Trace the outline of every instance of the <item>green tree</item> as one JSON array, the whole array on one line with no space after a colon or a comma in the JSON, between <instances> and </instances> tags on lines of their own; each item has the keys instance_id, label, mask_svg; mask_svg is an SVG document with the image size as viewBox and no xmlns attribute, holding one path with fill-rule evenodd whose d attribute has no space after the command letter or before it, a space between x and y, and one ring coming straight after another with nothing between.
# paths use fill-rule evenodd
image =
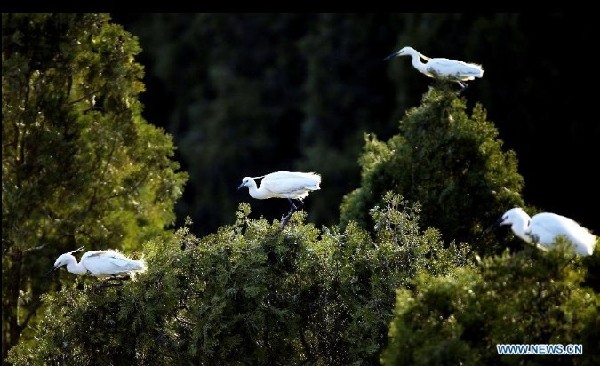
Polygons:
<instances>
[{"instance_id":1,"label":"green tree","mask_svg":"<svg viewBox=\"0 0 600 366\"><path fill-rule=\"evenodd\" d=\"M474 365L596 365L600 360L600 294L582 284L587 268L580 257L575 257L565 240L559 238L556 248L546 252L530 247L513 255L506 251L502 255L487 257L479 263L478 268L459 269L449 276L420 276L414 289L400 289L397 294L396 307L389 331L389 343L381 358L382 365L446 365L451 364ZM498 355L497 344L582 344L583 355Z\"/></svg>"},{"instance_id":2,"label":"green tree","mask_svg":"<svg viewBox=\"0 0 600 366\"><path fill-rule=\"evenodd\" d=\"M16 344L41 305L41 295L54 287L53 282L43 277L59 254L85 245L86 249L112 248L130 251L140 249L141 242L164 232L164 228L174 220L173 204L180 197L186 174L176 171L179 165L172 160L174 148L170 137L161 130L147 123L141 116L142 107L138 99L144 87L141 81L144 69L133 59L140 50L137 40L119 26L111 23L106 14L2 14L2 105L3 111L2 138L2 292L3 359L10 347Z\"/></svg>"},{"instance_id":3,"label":"green tree","mask_svg":"<svg viewBox=\"0 0 600 366\"><path fill-rule=\"evenodd\" d=\"M468 264L465 246L455 246L445 249L438 231L434 229L420 230L418 223L418 206L410 206L398 196L388 194L380 207L372 210L377 225L374 237L357 225L349 224L344 231L326 228L321 230L306 222L306 212L296 212L283 231L278 220L249 219L250 205L241 203L235 225L222 227L215 233L198 239L184 226L172 239L160 238L147 242L144 249L149 269L121 287L95 290L93 280L80 278L57 293L44 297L48 308L34 332L37 343L20 344L11 351L10 360L17 364L42 365L59 363L89 365L287 364L378 364L380 353L386 343L396 287L409 286L414 274L421 271L442 276L457 266Z\"/></svg>"},{"instance_id":4,"label":"green tree","mask_svg":"<svg viewBox=\"0 0 600 366\"><path fill-rule=\"evenodd\" d=\"M399 124L399 133L386 142L380 141L372 134L365 135L365 147L359 161L362 167L361 186L343 198L341 209L341 223L353 220L368 225L367 208L377 204L385 191L391 190L400 194L410 201L419 202L422 206L421 215L424 225L439 228L446 239L476 243L479 253L499 252L500 248L495 238L482 236L485 228L496 220L506 209L524 205L520 195L524 179L517 173L517 160L514 151L503 152L497 129L486 118L486 114L480 103L475 106L471 115L467 113L467 100L458 96L455 85L439 81L423 97L421 105L409 110Z\"/></svg>"}]
</instances>

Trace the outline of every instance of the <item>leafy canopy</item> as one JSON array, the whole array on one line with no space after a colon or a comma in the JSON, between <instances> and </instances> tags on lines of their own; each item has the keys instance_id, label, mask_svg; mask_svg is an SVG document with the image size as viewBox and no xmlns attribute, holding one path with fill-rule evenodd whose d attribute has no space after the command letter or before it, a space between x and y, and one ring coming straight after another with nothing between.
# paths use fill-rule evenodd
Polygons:
<instances>
[{"instance_id":1,"label":"leafy canopy","mask_svg":"<svg viewBox=\"0 0 600 366\"><path fill-rule=\"evenodd\" d=\"M507 250L500 255L484 258L476 268L462 268L447 276L433 276L426 274L419 276L415 289L398 289L394 316L389 332L389 343L381 358L382 365L443 365L452 364L475 365L512 365L517 364L540 365L592 365L600 362L600 327L600 294L582 283L588 269L581 257L575 257L567 242L560 238L556 247L547 252L531 247L512 255ZM500 344L582 344L584 355L499 355L496 346Z\"/></svg>"},{"instance_id":2,"label":"leafy canopy","mask_svg":"<svg viewBox=\"0 0 600 366\"><path fill-rule=\"evenodd\" d=\"M59 362L102 365L128 364L159 365L215 364L329 364L376 363L385 341L396 288L410 285L415 273L420 272L443 275L456 266L468 263L465 246L445 248L436 229L420 230L418 222L418 206L408 204L397 195L387 194L381 205L371 212L379 224L374 230L375 236L352 223L343 230L324 228L320 230L306 222L305 212L296 212L282 231L277 220L249 219L250 205L240 204L235 225L221 227L218 232L198 239L184 226L170 240L158 239L146 243L144 249L149 270L121 287L94 290L95 279L82 278L44 299L48 307L34 335L38 342L16 346L10 358L13 362L41 365Z\"/></svg>"},{"instance_id":3,"label":"leafy canopy","mask_svg":"<svg viewBox=\"0 0 600 366\"><path fill-rule=\"evenodd\" d=\"M181 195L187 175L178 171L179 165L173 159L174 148L171 137L141 118L142 107L138 98L144 87L142 66L134 60L140 50L137 39L110 20L107 14L2 14L2 107L3 111L2 136L2 220L3 354L17 342L30 321L34 321L41 295L52 288L53 282L41 278L59 254L83 246L87 249L122 249L130 251L139 249L143 241L164 233L164 229L174 221L173 205Z\"/></svg>"},{"instance_id":4,"label":"leafy canopy","mask_svg":"<svg viewBox=\"0 0 600 366\"><path fill-rule=\"evenodd\" d=\"M344 197L341 207L341 224L354 220L367 226L370 218L365 215L367 209L378 203L385 192L392 190L404 196L407 200L421 203L421 215L424 225L438 228L446 239L472 243L481 254L499 252L504 246L496 240L483 235L483 231L507 209L523 204L520 194L524 181L517 171L517 160L514 151L502 152L502 142L494 125L487 120L483 107L478 104L474 107L472 114L468 115L466 100L458 95L453 84L439 81L424 94L420 105L409 110L399 124L398 133L386 142L378 140L375 135L366 134L364 150L359 159L362 170L361 186Z\"/></svg>"}]
</instances>

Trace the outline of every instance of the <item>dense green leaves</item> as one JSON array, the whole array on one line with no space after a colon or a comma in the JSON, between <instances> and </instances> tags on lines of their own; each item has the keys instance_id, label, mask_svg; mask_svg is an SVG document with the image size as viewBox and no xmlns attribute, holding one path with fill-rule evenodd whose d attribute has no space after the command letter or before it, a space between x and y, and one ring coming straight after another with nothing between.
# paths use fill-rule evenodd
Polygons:
<instances>
[{"instance_id":1,"label":"dense green leaves","mask_svg":"<svg viewBox=\"0 0 600 366\"><path fill-rule=\"evenodd\" d=\"M400 197L389 194L372 213L382 224L374 229L375 237L352 223L343 231L326 228L320 230L305 222L305 212L295 213L287 226L282 230L277 220L249 219L249 205L241 204L236 225L223 227L216 232L199 239L183 227L169 240L149 241L144 248L149 270L119 288L93 289L98 280L87 278L65 287L59 293L46 297L48 308L34 334L35 338L45 340L31 345L21 344L11 354L12 362L43 365L55 363L109 365L130 363L150 365L216 364L329 364L376 363L385 341L396 287L409 285L415 272L443 275L456 266L468 263L464 246L455 246L445 249L436 229L421 230L418 225L418 207L409 207ZM64 353L64 341L72 351Z\"/></svg>"},{"instance_id":2,"label":"dense green leaves","mask_svg":"<svg viewBox=\"0 0 600 366\"><path fill-rule=\"evenodd\" d=\"M599 362L600 347L598 343L600 315L600 295L592 289L581 285L587 269L579 258L567 249L567 243L560 239L556 248L544 253L532 247L511 256L508 252L483 259L477 268L460 269L448 276L419 275L417 286L412 290L399 290L397 294L396 310L390 329L390 342L382 357L383 365L442 365L453 364L476 365L524 364L539 365L593 365ZM496 344L582 344L584 355L498 355Z\"/></svg>"},{"instance_id":3,"label":"dense green leaves","mask_svg":"<svg viewBox=\"0 0 600 366\"><path fill-rule=\"evenodd\" d=\"M439 228L445 238L466 241L475 245L480 253L492 253L501 249L496 242L483 236L483 230L508 208L524 205L520 195L523 179L517 172L517 160L513 151L503 152L496 128L487 120L482 105L476 105L471 115L466 114L466 99L458 97L455 85L439 82L436 88L431 88L423 97L421 105L408 111L399 124L399 133L386 142L382 142L372 135L366 135L363 154L360 159L362 167L362 179L360 187L345 197L341 207L341 222L352 220L367 223L366 209L377 203L388 189L402 194L406 199L420 203L422 207L421 215L425 225Z\"/></svg>"},{"instance_id":4,"label":"dense green leaves","mask_svg":"<svg viewBox=\"0 0 600 366\"><path fill-rule=\"evenodd\" d=\"M87 248L139 250L141 242L163 233L164 227L174 221L173 204L181 195L186 173L176 172L178 164L172 160L174 148L170 136L143 120L138 98L144 87L141 81L143 74L142 66L133 59L140 50L137 40L119 26L109 23L108 15L90 14L3 14L2 75L3 130L2 161L3 331L3 355L16 342L40 304L40 295L51 287L52 281L40 281L40 274L45 273L59 254L83 246Z\"/></svg>"}]
</instances>

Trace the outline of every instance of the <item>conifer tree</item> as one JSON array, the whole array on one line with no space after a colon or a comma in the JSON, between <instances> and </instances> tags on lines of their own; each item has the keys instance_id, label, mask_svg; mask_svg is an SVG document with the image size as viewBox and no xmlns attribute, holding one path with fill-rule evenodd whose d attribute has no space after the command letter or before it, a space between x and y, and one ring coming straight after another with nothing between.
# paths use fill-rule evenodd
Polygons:
<instances>
[{"instance_id":1,"label":"conifer tree","mask_svg":"<svg viewBox=\"0 0 600 366\"><path fill-rule=\"evenodd\" d=\"M341 222L345 223L352 220L368 225L368 208L378 203L384 193L390 190L402 195L410 201L419 202L422 208L421 215L424 225L438 228L446 241L466 241L472 243L480 253L487 253L501 250L495 238L483 236L483 231L507 209L523 204L520 194L524 181L517 171L517 160L514 151L503 151L496 127L487 120L483 106L476 104L471 114L467 114L467 101L459 96L456 86L440 80L424 94L420 106L408 110L400 122L398 133L387 141L380 141L372 134L365 135L365 146L359 161L362 167L361 186L344 197L341 207Z\"/></svg>"},{"instance_id":2,"label":"conifer tree","mask_svg":"<svg viewBox=\"0 0 600 366\"><path fill-rule=\"evenodd\" d=\"M547 252L530 247L513 255L506 251L501 255L486 257L474 268L464 268L453 272L451 276L420 276L415 287L411 289L400 289L397 294L396 305L389 332L389 343L381 357L382 365L506 365L510 364L547 365L596 365L600 360L600 294L583 282L587 269L584 259L575 256L564 239L558 239L556 247ZM530 355L500 355L496 346L505 344L546 345L581 345L583 353L579 355L565 354Z\"/></svg>"},{"instance_id":3,"label":"conifer tree","mask_svg":"<svg viewBox=\"0 0 600 366\"><path fill-rule=\"evenodd\" d=\"M468 265L466 247L457 245L446 249L437 230L419 228L418 206L409 204L396 195L388 194L380 205L371 211L377 226L373 229L374 237L357 225L349 224L344 231L326 227L321 230L306 222L306 212L296 212L282 231L278 220L250 219L250 205L241 203L235 225L222 227L215 233L199 238L183 227L171 238L158 238L144 244L149 270L123 286L93 290L97 280L83 277L44 299L48 307L33 334L37 342L20 344L11 351L10 360L17 364L44 365L57 363L107 365L296 364L378 364L380 354L386 342L396 288L409 285L417 271L444 276L457 266Z\"/></svg>"},{"instance_id":4,"label":"conifer tree","mask_svg":"<svg viewBox=\"0 0 600 366\"><path fill-rule=\"evenodd\" d=\"M138 250L142 242L164 232L165 226L173 223L173 203L180 197L186 174L177 171L179 165L172 160L174 148L170 136L145 121L141 115L142 107L138 99L145 86L141 81L144 69L134 59L139 50L138 41L118 25L112 24L107 14L6 14L2 15L2 107L3 111L2 136L2 218L3 358L35 319L42 295L52 288L55 281L43 277L60 253L83 246L87 249L122 249L127 251Z\"/></svg>"}]
</instances>

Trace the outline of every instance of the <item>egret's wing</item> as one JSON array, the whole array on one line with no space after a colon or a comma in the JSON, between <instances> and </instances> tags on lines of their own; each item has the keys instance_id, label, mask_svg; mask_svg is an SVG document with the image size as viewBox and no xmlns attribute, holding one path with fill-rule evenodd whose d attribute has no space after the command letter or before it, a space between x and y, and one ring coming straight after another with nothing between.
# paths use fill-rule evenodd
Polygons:
<instances>
[{"instance_id":1,"label":"egret's wing","mask_svg":"<svg viewBox=\"0 0 600 366\"><path fill-rule=\"evenodd\" d=\"M427 63L427 70L432 73L443 76L451 76L458 77L465 80L471 80L475 77L481 77L483 74L483 69L479 65L468 63L461 61L442 58L438 58L432 59Z\"/></svg>"},{"instance_id":2,"label":"egret's wing","mask_svg":"<svg viewBox=\"0 0 600 366\"><path fill-rule=\"evenodd\" d=\"M85 253L82 257L82 260L86 259L102 257L107 258L126 258L122 253L112 250L102 250L100 251L89 251Z\"/></svg>"},{"instance_id":3,"label":"egret's wing","mask_svg":"<svg viewBox=\"0 0 600 366\"><path fill-rule=\"evenodd\" d=\"M264 177L261 182L261 189L265 189L275 194L288 193L294 192L303 189L319 189L321 178L318 174L314 173L281 171L269 174Z\"/></svg>"},{"instance_id":4,"label":"egret's wing","mask_svg":"<svg viewBox=\"0 0 600 366\"><path fill-rule=\"evenodd\" d=\"M267 180L268 181L282 180L291 179L301 179L312 182L320 182L321 178L319 174L312 172L304 172L282 171L272 173L268 174L264 177L263 181Z\"/></svg>"},{"instance_id":5,"label":"egret's wing","mask_svg":"<svg viewBox=\"0 0 600 366\"><path fill-rule=\"evenodd\" d=\"M428 65L433 64L439 67L449 68L456 67L472 67L481 68L481 65L476 64L474 63L470 63L458 60L455 60L443 58L437 58L433 59L430 59Z\"/></svg>"},{"instance_id":6,"label":"egret's wing","mask_svg":"<svg viewBox=\"0 0 600 366\"><path fill-rule=\"evenodd\" d=\"M105 253L105 251L88 251L84 253L81 259L82 261L85 259L93 258L95 257L102 256L103 253Z\"/></svg>"},{"instance_id":7,"label":"egret's wing","mask_svg":"<svg viewBox=\"0 0 600 366\"><path fill-rule=\"evenodd\" d=\"M563 235L575 244L577 242L577 238L581 238L582 235L590 235L588 230L582 227L572 219L557 214L546 212L535 215L535 219L533 222L535 227L531 230L540 232L540 241L551 243L557 235Z\"/></svg>"},{"instance_id":8,"label":"egret's wing","mask_svg":"<svg viewBox=\"0 0 600 366\"><path fill-rule=\"evenodd\" d=\"M138 261L132 260L127 258L122 254L116 251L109 250L107 251L96 251L86 252L82 258L81 262L92 274L97 275L107 274L105 275L124 273L132 270L141 269L142 267Z\"/></svg>"},{"instance_id":9,"label":"egret's wing","mask_svg":"<svg viewBox=\"0 0 600 366\"><path fill-rule=\"evenodd\" d=\"M431 67L449 68L457 65L460 61L453 60L444 58L433 58L435 59L430 59L427 65Z\"/></svg>"}]
</instances>

